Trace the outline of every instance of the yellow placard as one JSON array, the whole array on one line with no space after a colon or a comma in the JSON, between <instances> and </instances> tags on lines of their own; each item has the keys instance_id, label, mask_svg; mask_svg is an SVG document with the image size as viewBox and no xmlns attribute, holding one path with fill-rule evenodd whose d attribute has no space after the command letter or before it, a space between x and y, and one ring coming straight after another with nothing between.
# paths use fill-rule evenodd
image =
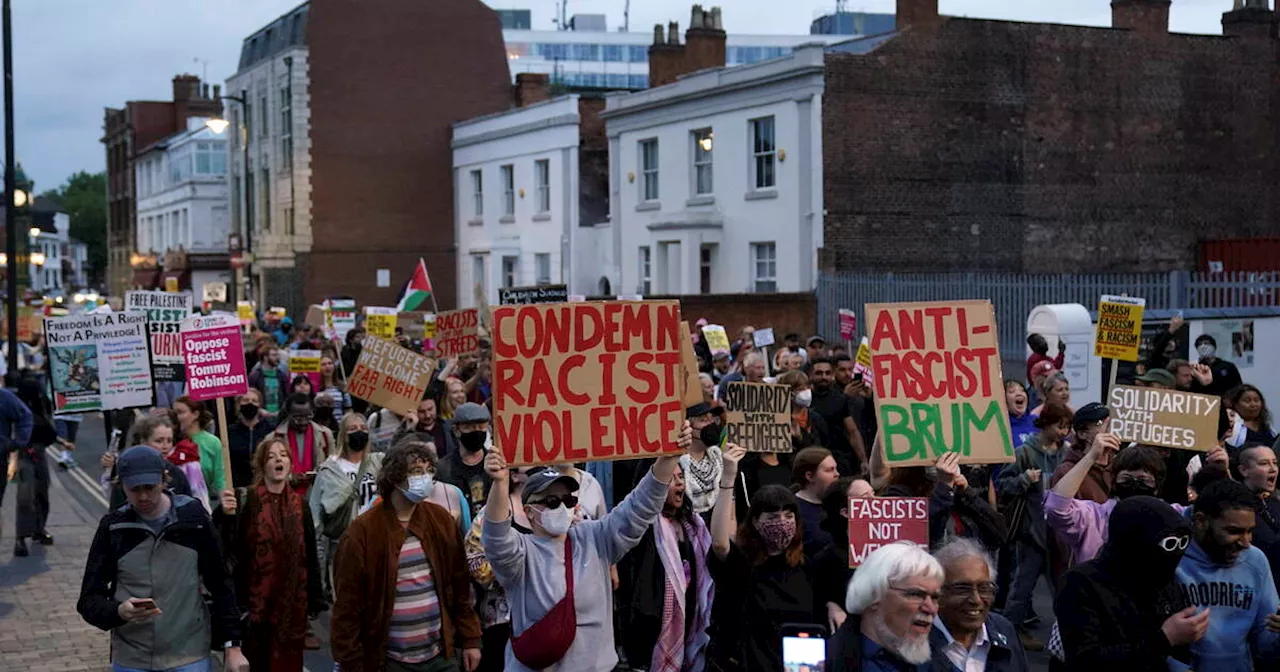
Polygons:
<instances>
[{"instance_id":1,"label":"yellow placard","mask_svg":"<svg viewBox=\"0 0 1280 672\"><path fill-rule=\"evenodd\" d=\"M288 364L290 374L314 373L319 374L321 365L321 352L317 350L296 350L291 354Z\"/></svg>"},{"instance_id":2,"label":"yellow placard","mask_svg":"<svg viewBox=\"0 0 1280 672\"><path fill-rule=\"evenodd\" d=\"M164 281L164 287L166 292L175 293L179 291L179 282L177 277L167 277Z\"/></svg>"},{"instance_id":3,"label":"yellow placard","mask_svg":"<svg viewBox=\"0 0 1280 672\"><path fill-rule=\"evenodd\" d=\"M249 301L239 301L237 304L237 313L241 322L246 324L254 322L255 316L253 303Z\"/></svg>"},{"instance_id":4,"label":"yellow placard","mask_svg":"<svg viewBox=\"0 0 1280 672\"><path fill-rule=\"evenodd\" d=\"M725 328L720 325L704 325L702 329L703 334L707 341L707 345L713 354L730 352L730 343Z\"/></svg>"},{"instance_id":5,"label":"yellow placard","mask_svg":"<svg viewBox=\"0 0 1280 672\"><path fill-rule=\"evenodd\" d=\"M394 339L397 322L397 312L395 308L373 307L365 307L365 327L368 334L381 338L388 339Z\"/></svg>"},{"instance_id":6,"label":"yellow placard","mask_svg":"<svg viewBox=\"0 0 1280 672\"><path fill-rule=\"evenodd\" d=\"M1138 361L1145 299L1134 297L1105 295L1100 298L1095 338L1095 356L1133 362Z\"/></svg>"}]
</instances>

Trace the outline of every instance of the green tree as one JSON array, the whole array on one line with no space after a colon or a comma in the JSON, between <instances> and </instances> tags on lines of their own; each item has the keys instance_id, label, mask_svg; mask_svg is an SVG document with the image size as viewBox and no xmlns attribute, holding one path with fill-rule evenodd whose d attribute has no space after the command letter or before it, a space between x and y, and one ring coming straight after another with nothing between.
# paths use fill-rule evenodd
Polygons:
<instances>
[{"instance_id":1,"label":"green tree","mask_svg":"<svg viewBox=\"0 0 1280 672\"><path fill-rule=\"evenodd\" d=\"M68 213L70 220L69 236L88 245L89 277L91 285L101 285L104 281L107 268L108 254L107 234L108 226L106 177L105 172L91 173L80 171L69 177L65 183L55 190L49 190L39 195L41 199L47 198L57 203Z\"/></svg>"}]
</instances>

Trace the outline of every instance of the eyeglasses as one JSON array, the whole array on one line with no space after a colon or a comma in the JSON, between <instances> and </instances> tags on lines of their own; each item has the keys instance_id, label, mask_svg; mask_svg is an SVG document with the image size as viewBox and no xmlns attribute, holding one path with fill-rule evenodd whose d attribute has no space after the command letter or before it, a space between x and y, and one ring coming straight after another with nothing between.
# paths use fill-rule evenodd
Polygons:
<instances>
[{"instance_id":1,"label":"eyeglasses","mask_svg":"<svg viewBox=\"0 0 1280 672\"><path fill-rule=\"evenodd\" d=\"M1155 487L1155 479L1152 477L1140 477L1129 475L1116 479L1116 484L1125 484L1140 483L1151 487Z\"/></svg>"},{"instance_id":2,"label":"eyeglasses","mask_svg":"<svg viewBox=\"0 0 1280 672\"><path fill-rule=\"evenodd\" d=\"M569 509L575 508L578 505L579 499L576 495L565 495L561 496L550 496L527 504L531 506L544 506L550 509L558 508L562 503Z\"/></svg>"},{"instance_id":3,"label":"eyeglasses","mask_svg":"<svg viewBox=\"0 0 1280 672\"><path fill-rule=\"evenodd\" d=\"M1190 539L1189 535L1181 535L1175 536L1171 535L1163 539L1159 542L1159 546L1166 552L1184 551L1188 548Z\"/></svg>"},{"instance_id":4,"label":"eyeglasses","mask_svg":"<svg viewBox=\"0 0 1280 672\"><path fill-rule=\"evenodd\" d=\"M996 584L992 582L982 582L980 583L958 583L945 585L944 590L947 595L954 598L966 598L976 592L980 599L985 600L990 600L994 598L997 588Z\"/></svg>"},{"instance_id":5,"label":"eyeglasses","mask_svg":"<svg viewBox=\"0 0 1280 672\"><path fill-rule=\"evenodd\" d=\"M915 605L923 604L927 598L932 600L935 605L939 604L942 597L940 593L927 591L915 588L902 588L894 586L889 586L889 588L900 593L908 603Z\"/></svg>"}]
</instances>

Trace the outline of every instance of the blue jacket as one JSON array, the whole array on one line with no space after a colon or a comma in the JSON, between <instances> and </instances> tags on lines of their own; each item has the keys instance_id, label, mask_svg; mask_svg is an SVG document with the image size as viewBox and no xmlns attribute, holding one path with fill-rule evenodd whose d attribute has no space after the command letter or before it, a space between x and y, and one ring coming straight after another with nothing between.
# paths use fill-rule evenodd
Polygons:
<instances>
[{"instance_id":1,"label":"blue jacket","mask_svg":"<svg viewBox=\"0 0 1280 672\"><path fill-rule=\"evenodd\" d=\"M990 646L985 667L986 672L1026 672L1030 669L1027 657L1015 628L1007 619L997 613L989 613L985 621L985 625ZM960 672L945 654L944 650L948 643L948 637L935 625L929 636L933 660L933 669L939 671Z\"/></svg>"},{"instance_id":2,"label":"blue jacket","mask_svg":"<svg viewBox=\"0 0 1280 672\"><path fill-rule=\"evenodd\" d=\"M1198 672L1230 672L1253 669L1253 654L1266 663L1266 669L1273 669L1280 660L1280 636L1265 629L1267 616L1280 610L1280 603L1266 556L1256 547L1247 548L1231 565L1215 564L1193 539L1177 569L1176 579L1190 605L1209 608L1211 612L1207 634L1191 646L1193 661L1190 667Z\"/></svg>"},{"instance_id":3,"label":"blue jacket","mask_svg":"<svg viewBox=\"0 0 1280 672\"><path fill-rule=\"evenodd\" d=\"M12 391L0 387L0 454L5 454L12 449L26 446L30 442L33 425L33 416L30 410Z\"/></svg>"},{"instance_id":4,"label":"blue jacket","mask_svg":"<svg viewBox=\"0 0 1280 672\"><path fill-rule=\"evenodd\" d=\"M1010 413L1010 418L1012 447L1016 449L1024 444L1040 431L1033 424L1039 416L1027 412L1023 415L1019 417Z\"/></svg>"}]
</instances>

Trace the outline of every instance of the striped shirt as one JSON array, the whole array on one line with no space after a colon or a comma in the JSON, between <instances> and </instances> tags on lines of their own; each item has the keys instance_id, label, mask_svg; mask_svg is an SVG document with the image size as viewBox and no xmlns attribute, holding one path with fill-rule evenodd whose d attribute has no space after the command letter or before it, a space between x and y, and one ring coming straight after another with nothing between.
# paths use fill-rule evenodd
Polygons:
<instances>
[{"instance_id":1,"label":"striped shirt","mask_svg":"<svg viewBox=\"0 0 1280 672\"><path fill-rule=\"evenodd\" d=\"M399 555L395 600L391 617L387 654L390 659L407 664L426 662L442 654L443 650L442 625L440 606L431 566L425 555L421 542L406 530L406 536Z\"/></svg>"}]
</instances>

